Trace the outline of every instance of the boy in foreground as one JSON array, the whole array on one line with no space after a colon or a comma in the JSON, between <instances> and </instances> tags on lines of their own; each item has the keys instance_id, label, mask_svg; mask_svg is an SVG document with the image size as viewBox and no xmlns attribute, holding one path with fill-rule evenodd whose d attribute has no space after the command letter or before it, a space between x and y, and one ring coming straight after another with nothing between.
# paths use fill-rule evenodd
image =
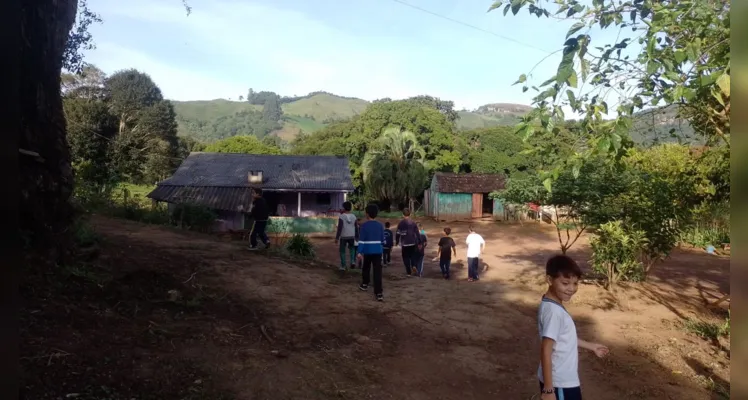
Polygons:
<instances>
[{"instance_id":1,"label":"boy in foreground","mask_svg":"<svg viewBox=\"0 0 748 400\"><path fill-rule=\"evenodd\" d=\"M249 250L258 250L258 244L257 240L259 238L264 243L266 250L270 245L270 241L266 233L266 230L270 214L269 209L265 200L262 196L262 189L257 188L252 191L253 203L250 213L251 216L254 221L250 233L250 245Z\"/></svg>"},{"instance_id":2,"label":"boy in foreground","mask_svg":"<svg viewBox=\"0 0 748 400\"><path fill-rule=\"evenodd\" d=\"M479 259L481 254L485 249L485 242L481 235L475 232L473 226L469 225L469 234L466 239L467 249L468 275L468 281L473 282L479 280L478 274L480 264Z\"/></svg>"},{"instance_id":3,"label":"boy in foreground","mask_svg":"<svg viewBox=\"0 0 748 400\"><path fill-rule=\"evenodd\" d=\"M375 220L378 214L378 206L371 204L366 207L366 213L367 221L361 225L358 243L358 260L362 261L362 282L359 287L361 291L366 291L370 282L370 275L373 269L374 290L375 296L377 301L383 301L382 274L382 258L384 238L384 228L382 224Z\"/></svg>"},{"instance_id":4,"label":"boy in foreground","mask_svg":"<svg viewBox=\"0 0 748 400\"><path fill-rule=\"evenodd\" d=\"M581 269L570 257L563 255L557 255L549 259L546 264L546 276L549 286L548 290L542 298L538 313L538 328L541 341L540 364L538 371L541 393L541 400L582 400L578 368L578 348L582 348L592 351L601 358L608 354L608 348L600 344L587 342L577 338L574 321L562 305L563 301L569 301L578 289L578 283L581 276Z\"/></svg>"},{"instance_id":5,"label":"boy in foreground","mask_svg":"<svg viewBox=\"0 0 748 400\"><path fill-rule=\"evenodd\" d=\"M451 259L452 253L456 258L456 245L454 241L450 236L451 232L451 228L447 227L444 230L445 236L439 239L438 245L437 256L433 261L439 261L439 266L444 279L450 279L450 273Z\"/></svg>"},{"instance_id":6,"label":"boy in foreground","mask_svg":"<svg viewBox=\"0 0 748 400\"><path fill-rule=\"evenodd\" d=\"M349 201L343 202L343 211L339 217L335 241L339 245L340 259L340 271L344 271L347 269L348 261L346 257L346 249L348 249L350 256L350 264L351 268L355 268L355 261L356 257L355 242L358 236L358 230L359 228L356 216L351 213L352 205Z\"/></svg>"},{"instance_id":7,"label":"boy in foreground","mask_svg":"<svg viewBox=\"0 0 748 400\"><path fill-rule=\"evenodd\" d=\"M384 235L385 239L383 253L383 266L388 266L391 262L391 252L393 245L393 234L390 228L390 222L386 222L384 226L385 226Z\"/></svg>"}]
</instances>

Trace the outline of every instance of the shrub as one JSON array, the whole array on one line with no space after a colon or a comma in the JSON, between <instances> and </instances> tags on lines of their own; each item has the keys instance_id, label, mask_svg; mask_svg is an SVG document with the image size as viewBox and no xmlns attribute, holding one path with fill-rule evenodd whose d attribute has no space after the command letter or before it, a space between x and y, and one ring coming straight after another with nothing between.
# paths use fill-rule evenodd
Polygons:
<instances>
[{"instance_id":1,"label":"shrub","mask_svg":"<svg viewBox=\"0 0 748 400\"><path fill-rule=\"evenodd\" d=\"M686 330L704 339L715 341L720 337L729 335L730 331L730 322L729 315L725 322L721 324L720 323L710 322L692 319L688 319L684 321L684 326Z\"/></svg>"},{"instance_id":2,"label":"shrub","mask_svg":"<svg viewBox=\"0 0 748 400\"><path fill-rule=\"evenodd\" d=\"M73 234L74 240L77 245L81 247L88 247L98 243L99 239L98 235L90 226L84 218L79 218L74 221L73 228Z\"/></svg>"},{"instance_id":3,"label":"shrub","mask_svg":"<svg viewBox=\"0 0 748 400\"><path fill-rule=\"evenodd\" d=\"M201 205L189 204L180 204L175 207L171 217L174 225L182 228L204 232L208 232L210 231L217 216L214 211L207 207Z\"/></svg>"},{"instance_id":4,"label":"shrub","mask_svg":"<svg viewBox=\"0 0 748 400\"><path fill-rule=\"evenodd\" d=\"M595 272L605 275L607 279L607 287L614 285L620 280L631 281L641 281L644 277L644 267L641 261L642 252L646 243L644 232L626 229L621 221L614 221L601 225L597 232L597 236L591 240L592 256L592 266Z\"/></svg>"},{"instance_id":5,"label":"shrub","mask_svg":"<svg viewBox=\"0 0 748 400\"><path fill-rule=\"evenodd\" d=\"M290 238L286 243L286 250L292 255L301 257L306 258L313 258L315 255L315 251L313 245L310 240L307 236L299 233L296 233L290 237Z\"/></svg>"}]
</instances>

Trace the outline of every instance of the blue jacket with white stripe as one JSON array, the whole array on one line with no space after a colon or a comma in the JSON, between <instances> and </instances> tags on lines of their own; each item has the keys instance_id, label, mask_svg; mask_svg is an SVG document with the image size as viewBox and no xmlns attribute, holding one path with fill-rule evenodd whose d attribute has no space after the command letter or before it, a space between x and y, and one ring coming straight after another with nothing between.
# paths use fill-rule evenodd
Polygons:
<instances>
[{"instance_id":1,"label":"blue jacket with white stripe","mask_svg":"<svg viewBox=\"0 0 748 400\"><path fill-rule=\"evenodd\" d=\"M359 230L358 253L366 255L369 254L383 254L383 245L385 241L383 224L375 220L368 220L361 225Z\"/></svg>"}]
</instances>

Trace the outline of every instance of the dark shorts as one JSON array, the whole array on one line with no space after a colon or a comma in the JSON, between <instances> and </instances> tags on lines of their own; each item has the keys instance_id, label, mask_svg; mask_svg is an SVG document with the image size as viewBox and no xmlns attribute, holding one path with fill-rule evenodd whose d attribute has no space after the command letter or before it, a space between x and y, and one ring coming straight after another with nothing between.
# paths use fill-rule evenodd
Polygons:
<instances>
[{"instance_id":1,"label":"dark shorts","mask_svg":"<svg viewBox=\"0 0 748 400\"><path fill-rule=\"evenodd\" d=\"M555 388L556 392L556 400L582 400L581 389L579 386L574 388ZM544 386L542 382L539 382L539 385L541 392Z\"/></svg>"}]
</instances>

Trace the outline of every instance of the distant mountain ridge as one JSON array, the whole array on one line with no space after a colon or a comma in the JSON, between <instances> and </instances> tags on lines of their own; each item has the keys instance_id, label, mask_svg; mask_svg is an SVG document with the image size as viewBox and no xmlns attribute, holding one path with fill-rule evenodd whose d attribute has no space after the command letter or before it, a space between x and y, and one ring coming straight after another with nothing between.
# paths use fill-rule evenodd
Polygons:
<instances>
[{"instance_id":1,"label":"distant mountain ridge","mask_svg":"<svg viewBox=\"0 0 748 400\"><path fill-rule=\"evenodd\" d=\"M311 133L323 128L330 123L347 119L362 113L371 102L357 98L340 96L327 92L319 91L303 96L278 96L283 115L280 128L267 132L267 124L263 122L263 104L252 104L248 101L234 101L222 99L194 101L173 101L177 119L179 135L192 137L204 142L210 142L237 135L251 135L262 136L266 134L277 135L288 142L301 133ZM681 136L694 137L693 131L687 123L677 118L677 108L665 108L638 113L631 134L633 139L639 143L647 143L655 141L672 141L671 129L677 130ZM464 110L458 111L457 128L461 130L513 125L518 123L520 118L533 109L531 106L511 103L492 103L483 105L472 111ZM255 93L251 91L250 96L273 92L263 92Z\"/></svg>"}]
</instances>

